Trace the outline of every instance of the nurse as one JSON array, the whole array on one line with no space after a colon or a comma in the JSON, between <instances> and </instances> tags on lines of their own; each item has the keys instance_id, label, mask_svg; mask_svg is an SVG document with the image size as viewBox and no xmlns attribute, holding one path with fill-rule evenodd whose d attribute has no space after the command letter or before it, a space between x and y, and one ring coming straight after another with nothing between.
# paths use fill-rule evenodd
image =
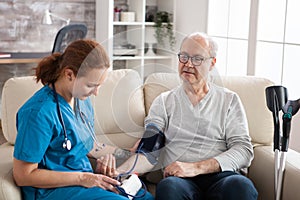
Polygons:
<instances>
[{"instance_id":1,"label":"nurse","mask_svg":"<svg viewBox=\"0 0 300 200\"><path fill-rule=\"evenodd\" d=\"M15 181L22 191L23 199L73 199L107 199L111 200L128 199L117 192L116 187L121 183L111 177L118 175L115 169L115 159L111 154L118 149L97 142L93 129L94 123L92 106L89 96L97 95L99 87L104 81L107 75L109 66L109 59L103 47L93 40L77 40L69 45L63 53L55 53L45 58L40 62L35 70L36 74L36 82L41 81L44 86L31 97L19 110L17 114L17 135L14 152L13 174ZM102 173L94 173L88 158L105 158L99 167ZM153 199L153 197L147 192L141 199Z\"/></svg>"}]
</instances>

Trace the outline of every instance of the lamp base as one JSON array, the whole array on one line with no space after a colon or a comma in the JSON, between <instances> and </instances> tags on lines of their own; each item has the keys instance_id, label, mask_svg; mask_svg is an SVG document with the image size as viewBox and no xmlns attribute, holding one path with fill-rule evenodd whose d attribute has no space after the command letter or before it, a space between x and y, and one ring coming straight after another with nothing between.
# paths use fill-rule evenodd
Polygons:
<instances>
[{"instance_id":1,"label":"lamp base","mask_svg":"<svg viewBox=\"0 0 300 200\"><path fill-rule=\"evenodd\" d=\"M150 42L149 47L149 48L145 55L146 56L156 56L157 50L157 44L156 43L152 43L152 45Z\"/></svg>"}]
</instances>

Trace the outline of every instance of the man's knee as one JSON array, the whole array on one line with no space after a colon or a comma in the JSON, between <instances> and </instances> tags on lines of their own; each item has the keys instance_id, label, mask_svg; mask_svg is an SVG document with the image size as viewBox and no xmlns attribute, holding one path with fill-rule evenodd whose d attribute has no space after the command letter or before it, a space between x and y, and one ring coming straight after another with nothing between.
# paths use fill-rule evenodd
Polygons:
<instances>
[{"instance_id":1,"label":"man's knee","mask_svg":"<svg viewBox=\"0 0 300 200\"><path fill-rule=\"evenodd\" d=\"M228 180L226 181L225 182L226 185L227 183L229 188L234 188L235 192L236 191L252 192L257 193L256 189L253 184L251 180L246 177L242 175L235 175L228 177Z\"/></svg>"},{"instance_id":2,"label":"man's knee","mask_svg":"<svg viewBox=\"0 0 300 200\"><path fill-rule=\"evenodd\" d=\"M219 190L224 196L222 197L227 197L227 199L238 199L236 198L243 199L257 199L258 193L251 180L244 176L240 175L232 175L225 178L217 184L215 189Z\"/></svg>"},{"instance_id":3,"label":"man's knee","mask_svg":"<svg viewBox=\"0 0 300 200\"><path fill-rule=\"evenodd\" d=\"M165 178L158 183L156 190L156 198L159 199L185 199L186 194L187 195L191 195L192 193L187 186L188 183L184 179L176 177L168 177L166 178Z\"/></svg>"},{"instance_id":4,"label":"man's knee","mask_svg":"<svg viewBox=\"0 0 300 200\"><path fill-rule=\"evenodd\" d=\"M161 190L164 191L168 190L173 191L181 187L179 187L180 184L178 179L180 178L176 177L170 176L172 177L168 177L163 179L159 182L157 186L157 190Z\"/></svg>"}]
</instances>

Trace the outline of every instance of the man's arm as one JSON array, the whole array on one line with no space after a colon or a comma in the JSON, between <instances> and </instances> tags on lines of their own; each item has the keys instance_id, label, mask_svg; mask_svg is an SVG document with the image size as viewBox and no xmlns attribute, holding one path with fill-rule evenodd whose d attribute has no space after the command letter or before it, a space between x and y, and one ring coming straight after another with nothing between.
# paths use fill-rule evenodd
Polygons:
<instances>
[{"instance_id":1,"label":"man's arm","mask_svg":"<svg viewBox=\"0 0 300 200\"><path fill-rule=\"evenodd\" d=\"M136 173L141 174L151 171L151 170L154 166L148 160L145 155L141 154L142 153L138 153L134 155L133 155L121 165L117 168L117 171L120 173L126 173L132 170L132 173ZM134 161L137 159L137 162ZM136 157L137 156L139 157Z\"/></svg>"},{"instance_id":2,"label":"man's arm","mask_svg":"<svg viewBox=\"0 0 300 200\"><path fill-rule=\"evenodd\" d=\"M253 158L253 147L251 143L251 139L249 135L248 125L245 111L238 95L234 95L231 102L227 118L225 127L226 139L227 151L224 152L214 157L220 164L222 171L228 170L235 171L249 166Z\"/></svg>"},{"instance_id":3,"label":"man's arm","mask_svg":"<svg viewBox=\"0 0 300 200\"><path fill-rule=\"evenodd\" d=\"M137 154L131 157L119 168L121 173L127 172L132 170L132 172L143 173L150 171L153 167L157 164L161 149L162 148L164 147L165 143L165 136L164 134L156 125L152 124L148 124L143 135L143 138L140 140L136 150Z\"/></svg>"}]
</instances>

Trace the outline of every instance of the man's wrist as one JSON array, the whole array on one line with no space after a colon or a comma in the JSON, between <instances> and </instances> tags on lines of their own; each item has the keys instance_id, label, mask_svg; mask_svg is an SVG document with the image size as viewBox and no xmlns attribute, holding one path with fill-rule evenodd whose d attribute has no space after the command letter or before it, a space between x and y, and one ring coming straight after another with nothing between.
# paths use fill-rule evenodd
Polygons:
<instances>
[{"instance_id":1,"label":"man's wrist","mask_svg":"<svg viewBox=\"0 0 300 200\"><path fill-rule=\"evenodd\" d=\"M116 159L128 159L132 154L129 150L118 148L116 148L113 154L114 155Z\"/></svg>"}]
</instances>

